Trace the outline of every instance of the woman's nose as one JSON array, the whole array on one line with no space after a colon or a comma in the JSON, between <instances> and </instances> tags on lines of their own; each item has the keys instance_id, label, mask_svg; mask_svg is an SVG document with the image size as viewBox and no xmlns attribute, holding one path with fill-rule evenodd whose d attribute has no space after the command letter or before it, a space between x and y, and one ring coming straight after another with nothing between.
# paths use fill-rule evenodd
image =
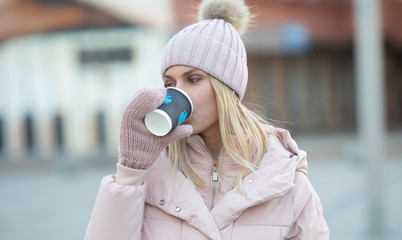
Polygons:
<instances>
[{"instance_id":1,"label":"woman's nose","mask_svg":"<svg viewBox=\"0 0 402 240\"><path fill-rule=\"evenodd\" d=\"M191 95L190 91L189 86L187 86L184 84L177 83L175 87L180 89L181 90L182 90L190 96L191 99Z\"/></svg>"},{"instance_id":2,"label":"woman's nose","mask_svg":"<svg viewBox=\"0 0 402 240\"><path fill-rule=\"evenodd\" d=\"M186 87L185 84L184 84L181 82L177 82L175 87L180 89L184 91L186 91Z\"/></svg>"}]
</instances>

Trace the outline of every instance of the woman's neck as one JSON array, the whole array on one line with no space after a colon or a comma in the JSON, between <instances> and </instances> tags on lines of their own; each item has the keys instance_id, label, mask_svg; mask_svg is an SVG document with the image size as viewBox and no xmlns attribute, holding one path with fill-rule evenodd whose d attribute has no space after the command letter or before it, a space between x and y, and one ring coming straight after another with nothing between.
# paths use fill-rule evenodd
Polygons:
<instances>
[{"instance_id":1,"label":"woman's neck","mask_svg":"<svg viewBox=\"0 0 402 240\"><path fill-rule=\"evenodd\" d=\"M220 132L219 124L218 122L200 134L206 146L212 154L215 160L216 159L217 159L221 146L222 142Z\"/></svg>"}]
</instances>

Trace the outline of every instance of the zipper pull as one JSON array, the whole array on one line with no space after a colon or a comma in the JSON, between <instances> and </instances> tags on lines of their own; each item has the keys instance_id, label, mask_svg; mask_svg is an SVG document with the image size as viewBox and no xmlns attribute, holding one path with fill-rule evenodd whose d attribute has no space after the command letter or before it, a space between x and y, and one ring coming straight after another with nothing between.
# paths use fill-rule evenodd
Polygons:
<instances>
[{"instance_id":1,"label":"zipper pull","mask_svg":"<svg viewBox=\"0 0 402 240\"><path fill-rule=\"evenodd\" d=\"M213 169L212 178L213 181L217 181L218 179L218 175L216 171L216 167L217 166L213 165Z\"/></svg>"}]
</instances>

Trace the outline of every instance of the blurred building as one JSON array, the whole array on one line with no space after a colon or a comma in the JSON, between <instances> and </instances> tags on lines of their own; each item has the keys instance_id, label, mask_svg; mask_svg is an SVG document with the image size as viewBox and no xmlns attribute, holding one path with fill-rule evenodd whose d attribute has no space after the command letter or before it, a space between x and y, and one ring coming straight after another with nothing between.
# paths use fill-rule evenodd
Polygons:
<instances>
[{"instance_id":1,"label":"blurred building","mask_svg":"<svg viewBox=\"0 0 402 240\"><path fill-rule=\"evenodd\" d=\"M268 117L277 120L288 122L285 126L291 129L293 133L308 134L331 133L353 133L356 128L355 82L353 42L354 33L353 10L353 0L246 0L255 15L253 26L249 30L244 39L248 53L248 58L250 82L247 96L245 100L263 106ZM400 67L402 63L402 31L398 24L402 22L402 2L393 0L382 0L383 29L385 44L386 96L388 127L389 131L402 130L402 71ZM196 5L201 1L197 0L173 0L178 29L195 21L196 17Z\"/></svg>"},{"instance_id":2,"label":"blurred building","mask_svg":"<svg viewBox=\"0 0 402 240\"><path fill-rule=\"evenodd\" d=\"M0 2L0 158L15 159L37 158L42 159L52 159L56 154L63 153L79 157L86 157L96 154L113 154L116 158L120 120L123 109L134 92L140 88L151 85L161 86L161 79L159 71L160 57L168 35L149 26L144 22L137 24L130 19L124 18L115 12L109 12L100 7L78 1L58 0L11 0Z\"/></svg>"},{"instance_id":3,"label":"blurred building","mask_svg":"<svg viewBox=\"0 0 402 240\"><path fill-rule=\"evenodd\" d=\"M201 0L155 0L149 1L127 0L2 0L0 4L0 159L39 158L51 158L60 151L76 156L85 157L100 153L117 155L120 118L123 109L133 92L142 87L152 85L161 85L159 72L160 58L164 45L171 35L183 27L196 21L196 6ZM353 43L354 30L353 15L353 5L351 0L246 0L255 15L255 20L244 39L248 53L250 80L245 101L262 106L268 117L281 122L295 134L354 133L356 129L355 81ZM399 26L402 19L402 1L384 0L382 10L385 47L387 122L389 131L402 130L402 31Z\"/></svg>"}]
</instances>

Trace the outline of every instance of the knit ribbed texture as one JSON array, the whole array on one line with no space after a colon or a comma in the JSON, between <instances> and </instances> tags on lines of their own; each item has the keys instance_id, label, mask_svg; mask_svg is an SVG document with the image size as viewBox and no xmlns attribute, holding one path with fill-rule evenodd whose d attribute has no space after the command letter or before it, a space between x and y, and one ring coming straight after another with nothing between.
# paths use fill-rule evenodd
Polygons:
<instances>
[{"instance_id":1,"label":"knit ribbed texture","mask_svg":"<svg viewBox=\"0 0 402 240\"><path fill-rule=\"evenodd\" d=\"M185 28L175 35L168 43L166 47L162 58L161 71L163 75L169 67L176 65L184 65L194 67L206 72L227 85L236 92L241 100L245 94L248 78L247 59L244 45L239 35L230 23L226 22L222 19L207 19L191 25Z\"/></svg>"},{"instance_id":2,"label":"knit ribbed texture","mask_svg":"<svg viewBox=\"0 0 402 240\"><path fill-rule=\"evenodd\" d=\"M161 89L150 88L146 89L142 89L135 94L125 109L122 117L120 131L120 163L125 166L136 169L147 169L158 157L167 145L181 138L189 136L192 132L192 127L188 125L182 125L177 127L170 133L163 137L159 137L152 134L147 130L144 122L144 118L146 114L152 111L162 104L166 94L166 89Z\"/></svg>"}]
</instances>

